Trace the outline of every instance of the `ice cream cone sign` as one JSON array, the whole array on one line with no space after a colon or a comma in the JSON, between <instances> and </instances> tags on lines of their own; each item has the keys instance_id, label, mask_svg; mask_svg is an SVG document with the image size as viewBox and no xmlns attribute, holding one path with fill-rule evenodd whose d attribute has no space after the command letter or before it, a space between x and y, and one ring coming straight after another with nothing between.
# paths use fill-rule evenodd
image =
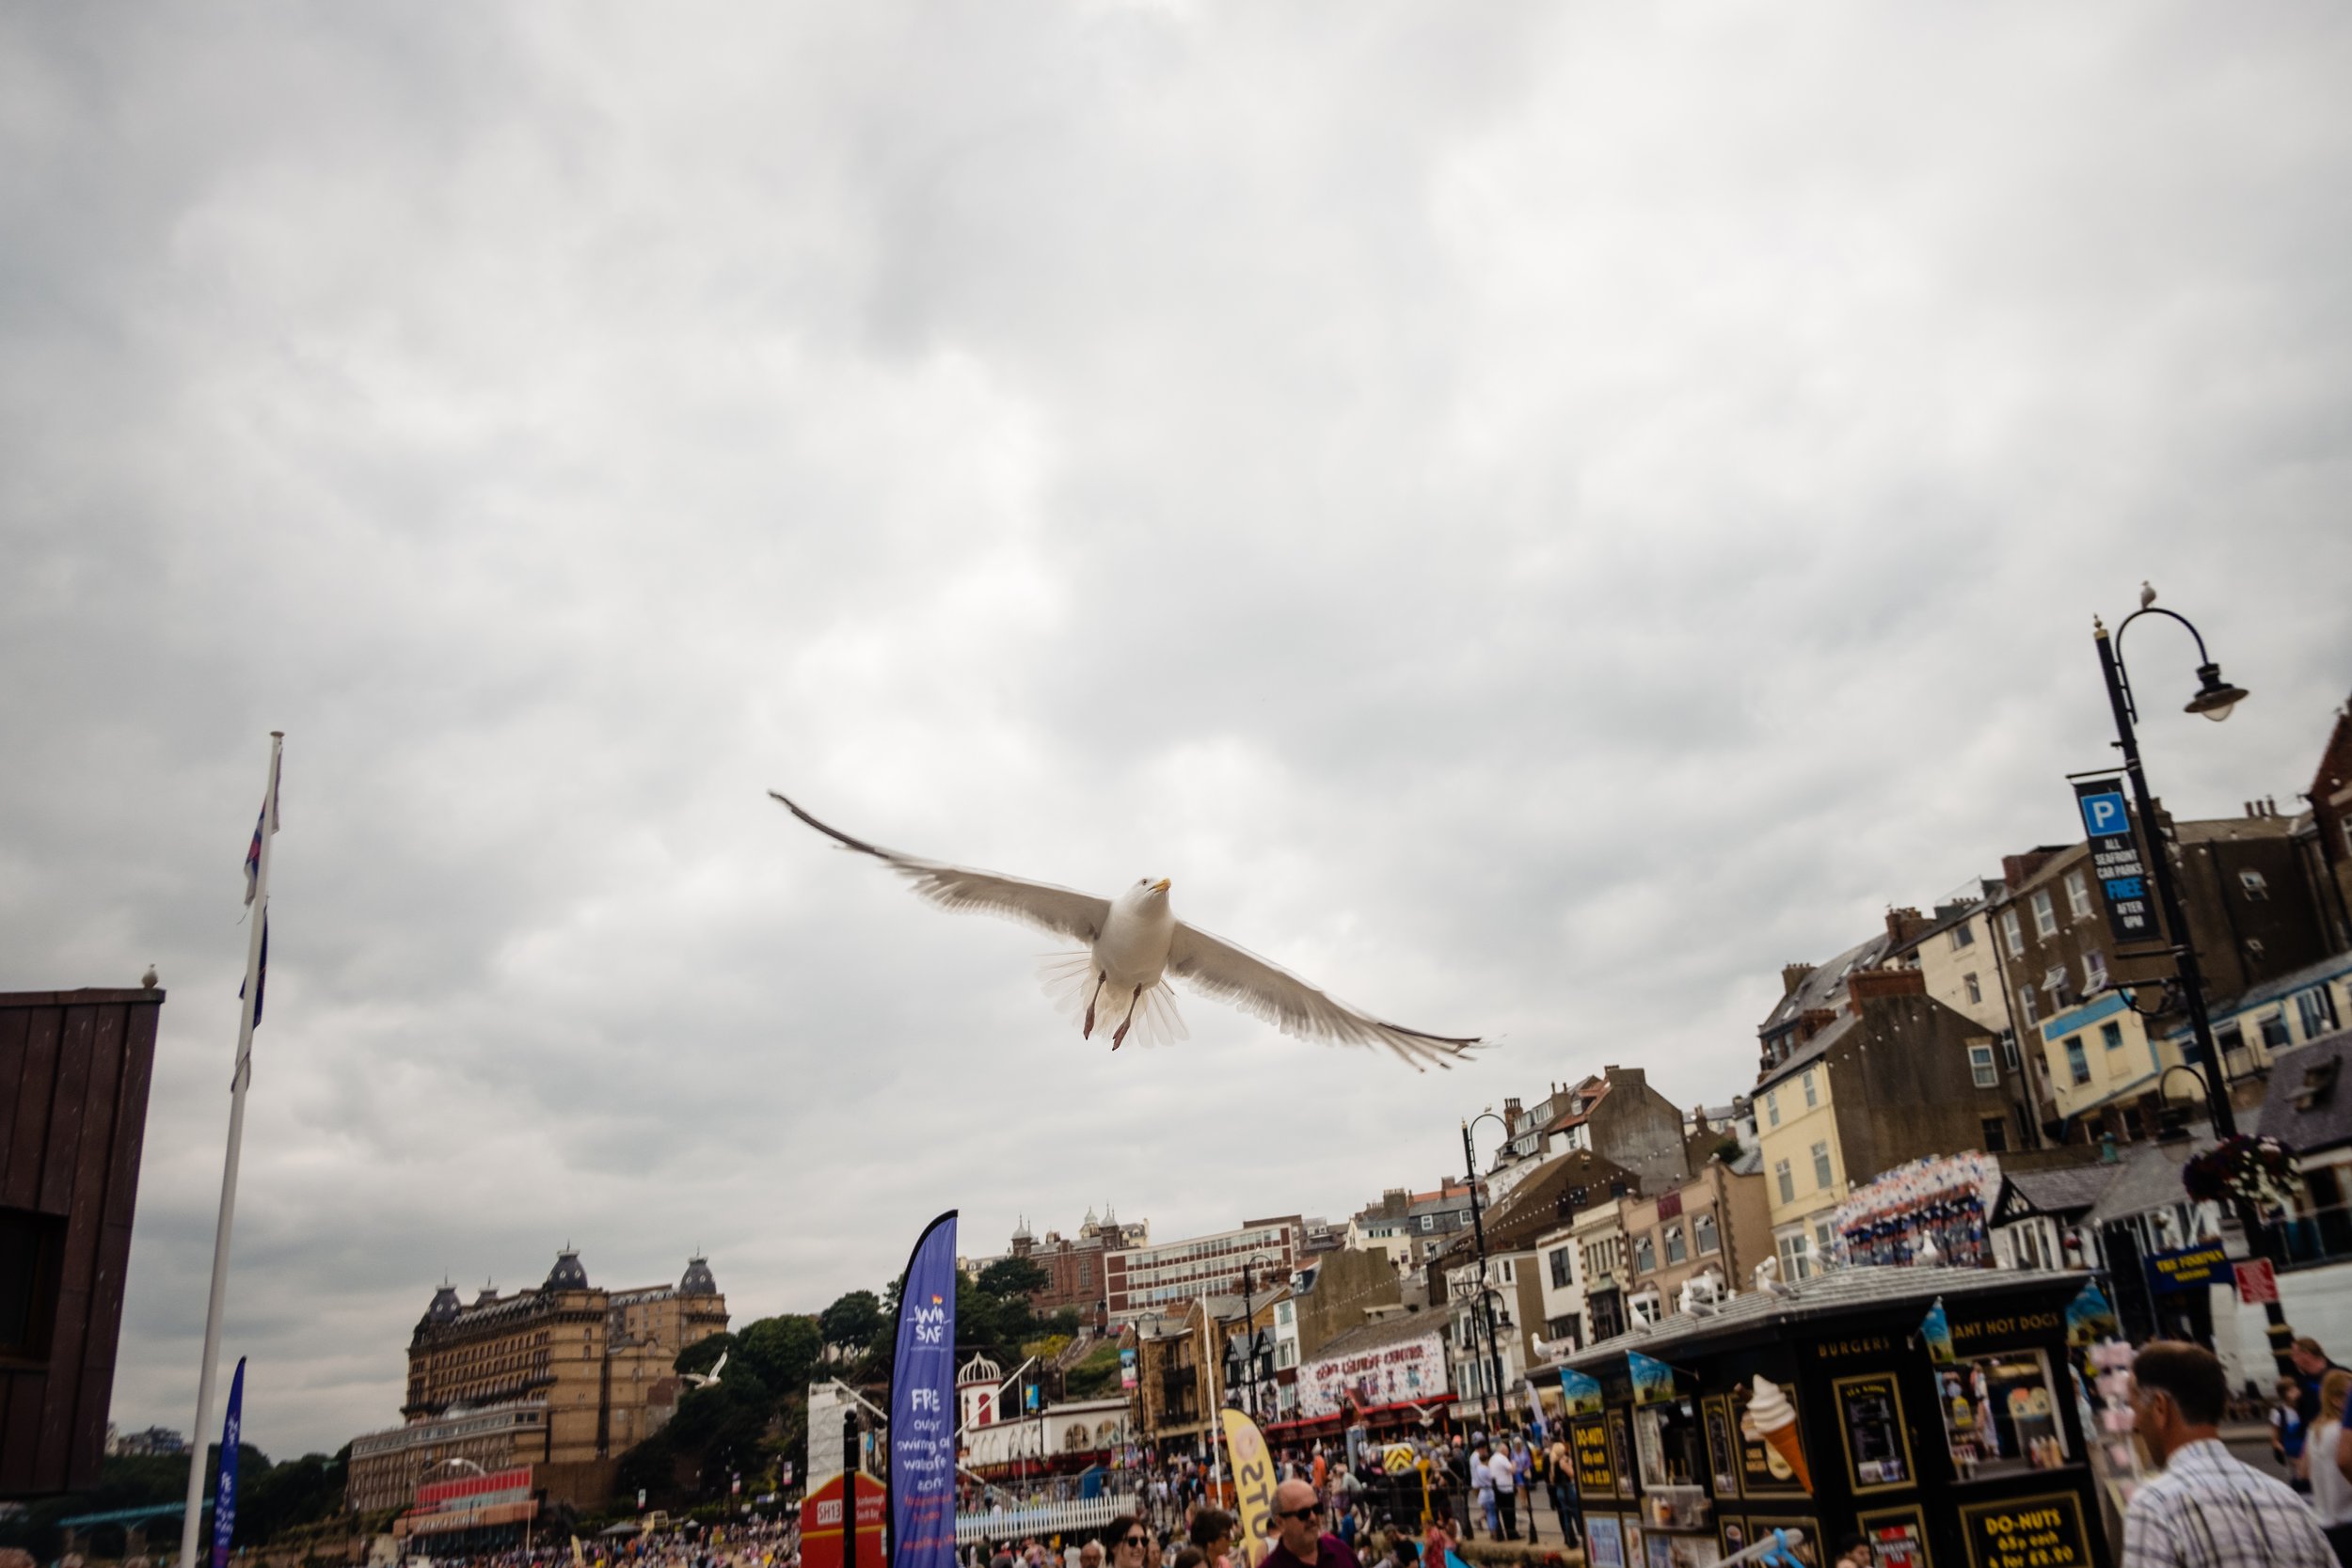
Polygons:
<instances>
[{"instance_id":1,"label":"ice cream cone sign","mask_svg":"<svg viewBox=\"0 0 2352 1568\"><path fill-rule=\"evenodd\" d=\"M1753 1378L1753 1389L1740 1423L1748 1434L1768 1444L1772 1455L1783 1464L1808 1496L1813 1490L1797 1426L1797 1411L1779 1386L1760 1375Z\"/></svg>"}]
</instances>

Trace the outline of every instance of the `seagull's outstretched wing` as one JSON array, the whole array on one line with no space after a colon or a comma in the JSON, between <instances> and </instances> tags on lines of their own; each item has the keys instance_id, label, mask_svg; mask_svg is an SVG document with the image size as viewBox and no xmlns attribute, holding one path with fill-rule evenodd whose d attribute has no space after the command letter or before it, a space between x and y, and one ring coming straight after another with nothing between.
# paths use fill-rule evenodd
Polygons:
<instances>
[{"instance_id":1,"label":"seagull's outstretched wing","mask_svg":"<svg viewBox=\"0 0 2352 1568\"><path fill-rule=\"evenodd\" d=\"M779 792L771 789L770 795L804 823L850 849L877 858L913 883L919 895L943 909L997 913L1090 945L1099 937L1109 910L1108 900L1054 885L905 855L856 839L818 820Z\"/></svg>"},{"instance_id":2,"label":"seagull's outstretched wing","mask_svg":"<svg viewBox=\"0 0 2352 1568\"><path fill-rule=\"evenodd\" d=\"M1432 1063L1442 1068L1482 1042L1478 1037L1442 1037L1390 1023L1350 1007L1285 970L1180 920L1175 926L1167 973L1203 993L1234 1006L1298 1037L1365 1046L1383 1045L1420 1070Z\"/></svg>"}]
</instances>

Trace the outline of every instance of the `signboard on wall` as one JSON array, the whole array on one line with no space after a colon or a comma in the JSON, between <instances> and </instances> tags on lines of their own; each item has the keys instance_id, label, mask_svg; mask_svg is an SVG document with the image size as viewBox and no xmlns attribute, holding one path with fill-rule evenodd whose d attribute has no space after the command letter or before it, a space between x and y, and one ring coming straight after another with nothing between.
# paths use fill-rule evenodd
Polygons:
<instances>
[{"instance_id":1,"label":"signboard on wall","mask_svg":"<svg viewBox=\"0 0 2352 1568\"><path fill-rule=\"evenodd\" d=\"M2159 1295L2205 1289L2217 1283L2229 1283L2233 1274L2223 1244L2217 1241L2180 1250L2147 1255L2143 1261L2151 1291Z\"/></svg>"},{"instance_id":2,"label":"signboard on wall","mask_svg":"<svg viewBox=\"0 0 2352 1568\"><path fill-rule=\"evenodd\" d=\"M1312 1360L1299 1367L1296 1385L1299 1415L1309 1418L1341 1414L1347 1400L1367 1408L1427 1400L1449 1392L1442 1338L1435 1330L1402 1340Z\"/></svg>"}]
</instances>

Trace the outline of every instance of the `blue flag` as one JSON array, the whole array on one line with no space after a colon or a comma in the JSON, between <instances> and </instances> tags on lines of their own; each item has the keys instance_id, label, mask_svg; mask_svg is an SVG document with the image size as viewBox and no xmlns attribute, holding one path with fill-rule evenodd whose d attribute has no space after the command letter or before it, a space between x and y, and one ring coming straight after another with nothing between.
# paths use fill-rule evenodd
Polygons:
<instances>
[{"instance_id":1,"label":"blue flag","mask_svg":"<svg viewBox=\"0 0 2352 1568\"><path fill-rule=\"evenodd\" d=\"M241 1357L236 1369L229 1397L222 1435L211 1558L212 1568L228 1568L234 1524L243 1382L246 1361Z\"/></svg>"},{"instance_id":2,"label":"blue flag","mask_svg":"<svg viewBox=\"0 0 2352 1568\"><path fill-rule=\"evenodd\" d=\"M952 1210L933 1220L914 1247L901 1286L890 1392L889 1509L893 1568L956 1568L954 1370L957 1212Z\"/></svg>"}]
</instances>

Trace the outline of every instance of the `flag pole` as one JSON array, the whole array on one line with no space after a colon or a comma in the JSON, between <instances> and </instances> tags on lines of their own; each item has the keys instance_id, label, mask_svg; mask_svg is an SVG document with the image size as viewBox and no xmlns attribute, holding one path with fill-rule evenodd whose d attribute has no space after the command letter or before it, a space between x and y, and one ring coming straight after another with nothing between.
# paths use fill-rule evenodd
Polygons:
<instances>
[{"instance_id":1,"label":"flag pole","mask_svg":"<svg viewBox=\"0 0 2352 1568\"><path fill-rule=\"evenodd\" d=\"M253 890L246 983L243 994L235 1069L232 1074L231 1103L191 1450L185 1510L178 1560L179 1568L194 1568L201 1524L207 1433L210 1428L241 1147L252 1037L262 989L260 973L266 927L268 877L277 816L279 764L284 732L271 732L270 761L262 816L257 828L258 856Z\"/></svg>"}]
</instances>

